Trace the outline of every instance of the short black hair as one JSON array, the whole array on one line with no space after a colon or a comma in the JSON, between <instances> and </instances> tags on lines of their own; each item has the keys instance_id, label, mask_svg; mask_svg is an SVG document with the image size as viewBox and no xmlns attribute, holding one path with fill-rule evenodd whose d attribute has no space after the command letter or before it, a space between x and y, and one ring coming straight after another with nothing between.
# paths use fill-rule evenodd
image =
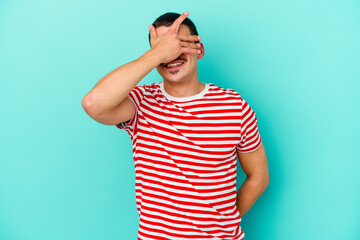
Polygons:
<instances>
[{"instance_id":1,"label":"short black hair","mask_svg":"<svg viewBox=\"0 0 360 240\"><path fill-rule=\"evenodd\" d=\"M172 25L173 23L181 14L172 12L168 12L158 17L152 24L155 28L162 26L168 27ZM198 32L194 24L187 16L181 24L183 24L187 26L189 28L191 36L192 35L198 35ZM150 42L150 31L148 36L149 40L149 44ZM195 43L199 43L199 41L195 41Z\"/></svg>"}]
</instances>

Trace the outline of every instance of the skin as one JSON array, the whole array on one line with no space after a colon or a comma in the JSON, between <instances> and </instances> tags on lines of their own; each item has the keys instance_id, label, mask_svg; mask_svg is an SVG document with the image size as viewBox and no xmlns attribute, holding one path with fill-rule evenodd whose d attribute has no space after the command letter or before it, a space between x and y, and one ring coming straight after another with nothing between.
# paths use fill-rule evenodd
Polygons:
<instances>
[{"instance_id":1,"label":"skin","mask_svg":"<svg viewBox=\"0 0 360 240\"><path fill-rule=\"evenodd\" d=\"M115 69L103 77L81 101L82 106L88 115L100 123L108 125L112 125L122 122L127 121L133 117L135 112L134 106L127 94L149 73L155 68L163 78L165 91L175 97L186 97L194 95L203 90L204 85L199 82L197 71L197 60L203 58L204 54L204 47L201 42L199 46L193 42L201 40L200 36L191 35L187 26L181 24L188 15L186 11L169 27L160 27L156 29L149 24L151 49L135 60L121 66ZM253 205L268 185L269 177L266 156L264 147L261 145L257 150L250 153L245 153L237 152L238 158L241 166L247 176L244 182L237 193L236 202L236 207L243 216ZM173 72L165 68L162 64L170 62L178 58L186 62L179 71Z\"/></svg>"},{"instance_id":2,"label":"skin","mask_svg":"<svg viewBox=\"0 0 360 240\"><path fill-rule=\"evenodd\" d=\"M245 180L239 189L237 193L236 200L236 206L241 216L248 212L250 208L254 205L256 201L265 190L269 183L269 174L266 154L265 149L262 142L260 146L257 150L247 153L237 152L238 159L243 170L247 176Z\"/></svg>"},{"instance_id":3,"label":"skin","mask_svg":"<svg viewBox=\"0 0 360 240\"><path fill-rule=\"evenodd\" d=\"M185 97L194 95L203 90L205 86L201 83L199 81L197 69L197 60L204 58L204 47L201 42L198 46L192 45L188 45L181 43L182 48L186 46L199 49L201 51L197 53L188 52L170 56L162 60L160 65L156 67L158 72L163 78L165 91L171 95L177 97ZM264 147L262 143L257 150L247 153L237 152L238 159L243 170L247 176L237 193L236 200L236 206L241 216L243 216L254 204L267 187L269 182L269 175L266 155ZM170 33L175 37L183 40L190 36L190 29L185 25L180 25L187 15L182 14L170 27L161 26L156 29L150 27L150 32L151 38L150 42L153 49L158 50L159 48L159 37L163 37ZM176 59L184 60L185 62L179 70L173 71L165 67L164 65ZM163 54L169 53L170 50L164 50ZM191 41L185 41L183 42L194 43Z\"/></svg>"},{"instance_id":4,"label":"skin","mask_svg":"<svg viewBox=\"0 0 360 240\"><path fill-rule=\"evenodd\" d=\"M167 30L162 32L159 29L159 35L153 26L149 24L150 34L150 40L151 48L138 58L119 67L108 73L96 83L92 90L83 97L81 104L88 115L95 120L100 123L108 125L112 125L130 120L135 115L135 109L133 104L128 95L137 84L148 74L156 67L161 71L161 64L169 62L180 57L187 61L181 73L188 72L188 66L192 66L194 62L189 59L190 54L197 54L201 55L200 46L193 42L202 40L199 36L184 34L178 34L179 32L183 33L184 29L180 26L183 20L188 16L187 12L181 15ZM189 85L183 86L179 85L179 89L184 89L180 95L185 96L194 95L201 86L195 86L200 82L191 81ZM174 80L187 79L187 77L174 79L165 77L165 87L167 91L175 96L180 96L173 93L168 87L166 79Z\"/></svg>"},{"instance_id":5,"label":"skin","mask_svg":"<svg viewBox=\"0 0 360 240\"><path fill-rule=\"evenodd\" d=\"M150 34L151 38L150 41L152 48L156 49L157 45L157 38L164 36L170 30L175 27L176 28L175 32L178 38L183 40L181 44L184 47L193 47L201 52L194 52L196 53L182 52L181 54L173 55L172 58L168 58L162 62L156 68L158 72L163 78L165 91L169 94L175 97L186 97L194 95L200 92L205 88L205 84L199 81L197 69L197 63L198 59L203 59L205 51L202 43L193 43L199 39L194 38L193 41L186 40L191 36L196 37L195 35L191 35L190 30L186 25L180 24L179 26L179 22L184 20L186 16L183 14L178 19L179 21L168 27L162 26L155 29ZM165 65L176 59L184 61L183 65L178 70L169 70Z\"/></svg>"}]
</instances>

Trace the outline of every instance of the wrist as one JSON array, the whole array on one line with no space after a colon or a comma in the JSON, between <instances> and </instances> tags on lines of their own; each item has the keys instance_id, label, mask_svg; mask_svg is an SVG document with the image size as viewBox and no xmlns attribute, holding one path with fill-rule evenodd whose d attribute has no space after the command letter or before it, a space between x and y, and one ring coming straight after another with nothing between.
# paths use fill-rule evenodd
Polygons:
<instances>
[{"instance_id":1,"label":"wrist","mask_svg":"<svg viewBox=\"0 0 360 240\"><path fill-rule=\"evenodd\" d=\"M149 59L150 62L154 64L154 67L156 67L162 63L162 59L161 56L156 49L152 48L150 49L146 52L145 53L143 56L144 58Z\"/></svg>"}]
</instances>

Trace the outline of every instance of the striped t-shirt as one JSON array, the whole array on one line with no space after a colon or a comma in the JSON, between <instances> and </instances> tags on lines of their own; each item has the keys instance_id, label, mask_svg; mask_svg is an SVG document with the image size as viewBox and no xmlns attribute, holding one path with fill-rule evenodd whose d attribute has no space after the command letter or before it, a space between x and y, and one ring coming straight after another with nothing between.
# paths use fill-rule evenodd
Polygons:
<instances>
[{"instance_id":1,"label":"striped t-shirt","mask_svg":"<svg viewBox=\"0 0 360 240\"><path fill-rule=\"evenodd\" d=\"M244 233L240 225L241 217L235 205L237 191L236 190L237 156L235 151L248 152L256 150L261 144L255 113L236 90L223 88L211 83L206 83L204 89L198 94L188 97L181 98L170 96L164 89L162 81L135 87L128 95L136 107L135 116L128 121L114 125L120 129L125 129L131 138L133 146L133 155L135 163L135 184L136 200L139 219L138 239L147 240L177 240L190 239L203 240L207 239L226 240L240 240L244 238Z\"/></svg>"}]
</instances>

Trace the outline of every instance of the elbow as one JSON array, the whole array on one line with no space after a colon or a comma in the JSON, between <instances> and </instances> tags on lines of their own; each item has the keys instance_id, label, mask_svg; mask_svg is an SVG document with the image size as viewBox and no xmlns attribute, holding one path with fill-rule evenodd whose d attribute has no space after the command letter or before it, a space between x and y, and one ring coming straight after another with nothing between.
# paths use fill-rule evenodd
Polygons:
<instances>
[{"instance_id":1,"label":"elbow","mask_svg":"<svg viewBox=\"0 0 360 240\"><path fill-rule=\"evenodd\" d=\"M269 178L268 176L264 176L260 178L256 181L256 185L260 192L264 192L268 186L269 184Z\"/></svg>"},{"instance_id":2,"label":"elbow","mask_svg":"<svg viewBox=\"0 0 360 240\"><path fill-rule=\"evenodd\" d=\"M264 192L267 187L268 187L269 183L269 175L267 174L262 174L264 175L259 175L256 177L249 177L249 181L251 182L251 185L254 190L255 191Z\"/></svg>"},{"instance_id":3,"label":"elbow","mask_svg":"<svg viewBox=\"0 0 360 240\"><path fill-rule=\"evenodd\" d=\"M86 96L82 98L81 102L81 106L82 106L84 110L86 110L90 109L90 105L91 105L89 97L86 95Z\"/></svg>"},{"instance_id":4,"label":"elbow","mask_svg":"<svg viewBox=\"0 0 360 240\"><path fill-rule=\"evenodd\" d=\"M95 116L95 115L92 98L91 95L88 94L84 96L81 101L81 105L82 107L89 116Z\"/></svg>"},{"instance_id":5,"label":"elbow","mask_svg":"<svg viewBox=\"0 0 360 240\"><path fill-rule=\"evenodd\" d=\"M258 191L261 193L263 193L267 188L269 184L269 178L268 176L264 176L261 180L258 181Z\"/></svg>"},{"instance_id":6,"label":"elbow","mask_svg":"<svg viewBox=\"0 0 360 240\"><path fill-rule=\"evenodd\" d=\"M263 182L264 188L264 190L268 187L269 183L269 175L267 174L264 178Z\"/></svg>"},{"instance_id":7,"label":"elbow","mask_svg":"<svg viewBox=\"0 0 360 240\"><path fill-rule=\"evenodd\" d=\"M262 184L264 188L265 190L269 184L269 173L270 172L266 171L262 174L261 181Z\"/></svg>"},{"instance_id":8,"label":"elbow","mask_svg":"<svg viewBox=\"0 0 360 240\"><path fill-rule=\"evenodd\" d=\"M81 103L82 108L85 110L89 108L89 102L87 98L86 97L86 96L82 98Z\"/></svg>"}]
</instances>

